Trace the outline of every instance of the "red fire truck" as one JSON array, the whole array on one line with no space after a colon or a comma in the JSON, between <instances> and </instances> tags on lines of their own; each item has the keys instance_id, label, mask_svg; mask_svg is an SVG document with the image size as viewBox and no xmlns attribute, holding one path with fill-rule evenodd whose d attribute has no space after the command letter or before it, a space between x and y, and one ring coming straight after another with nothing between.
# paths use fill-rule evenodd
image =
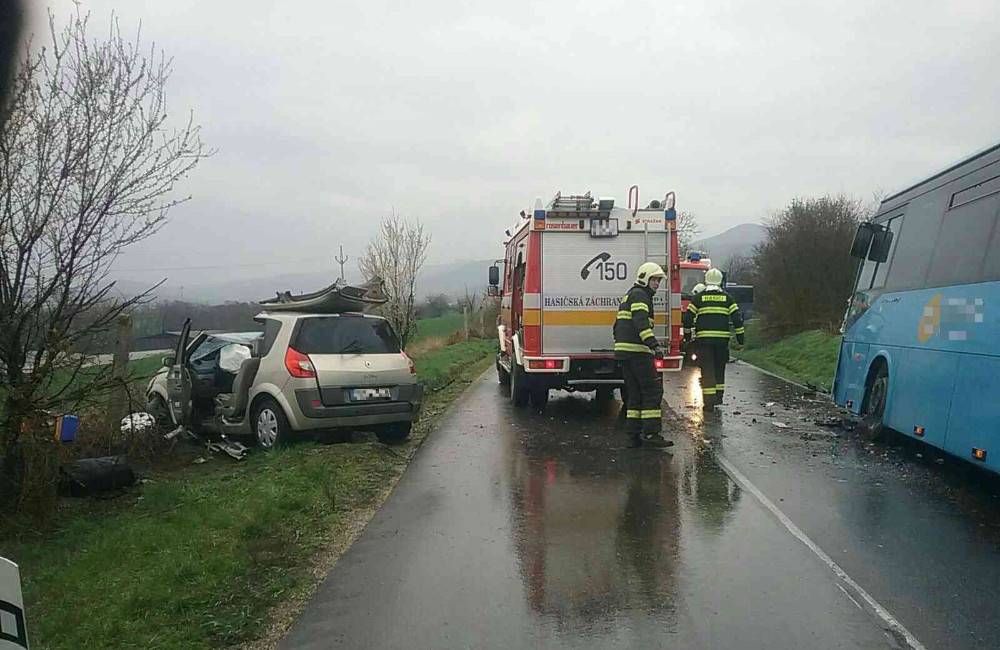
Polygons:
<instances>
[{"instance_id":1,"label":"red fire truck","mask_svg":"<svg viewBox=\"0 0 1000 650\"><path fill-rule=\"evenodd\" d=\"M501 296L501 313L498 324L499 352L496 364L500 383L510 386L510 396L515 405L545 406L550 390L595 391L600 399L609 398L615 388L625 389L621 373L614 359L612 329L620 301L632 285L638 265L650 260L661 265L668 276L654 298L654 332L668 354L656 364L661 372L681 370L683 358L680 352L681 332L681 286L674 192L639 209L638 186L631 186L628 208L616 207L612 198L593 198L591 194L564 196L558 193L546 206L538 199L531 214L522 211L514 226L506 232L503 273L498 264L490 268L491 294Z\"/></svg>"}]
</instances>

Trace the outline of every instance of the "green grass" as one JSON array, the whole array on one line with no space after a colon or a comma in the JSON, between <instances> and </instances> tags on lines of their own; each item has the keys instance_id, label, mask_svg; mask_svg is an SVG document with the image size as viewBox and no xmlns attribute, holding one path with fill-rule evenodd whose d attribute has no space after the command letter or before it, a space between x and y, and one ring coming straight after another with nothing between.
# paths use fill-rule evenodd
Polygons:
<instances>
[{"instance_id":1,"label":"green grass","mask_svg":"<svg viewBox=\"0 0 1000 650\"><path fill-rule=\"evenodd\" d=\"M424 355L415 357L414 361L419 375L428 390L438 390L448 384L468 366L487 356L492 357L497 349L495 341L479 340L471 340L435 350Z\"/></svg>"},{"instance_id":2,"label":"green grass","mask_svg":"<svg viewBox=\"0 0 1000 650\"><path fill-rule=\"evenodd\" d=\"M733 356L781 376L800 383L810 383L827 392L831 390L840 348L841 337L817 330L810 330L777 340L772 340L763 335L757 322L753 321L747 325L747 345L743 351L734 351Z\"/></svg>"},{"instance_id":3,"label":"green grass","mask_svg":"<svg viewBox=\"0 0 1000 650\"><path fill-rule=\"evenodd\" d=\"M269 627L273 605L303 601L317 581L312 572L321 558L344 546L357 528L385 497L436 418L469 382L492 362L492 343L474 341L429 352L418 361L420 376L432 386L446 387L427 394L422 416L409 443L392 449L372 442L326 445L303 443L276 453L256 453L240 464L223 458L154 477L152 481L111 502L74 501L58 515L55 529L4 538L0 528L0 554L20 563L33 647L56 650L86 648L132 648L195 649L234 646L259 637Z\"/></svg>"},{"instance_id":4,"label":"green grass","mask_svg":"<svg viewBox=\"0 0 1000 650\"><path fill-rule=\"evenodd\" d=\"M462 313L458 312L452 312L439 317L423 319L417 321L417 329L416 333L412 338L412 342L415 343L427 338L434 337L447 337L455 332L463 329L464 325L464 318Z\"/></svg>"}]
</instances>

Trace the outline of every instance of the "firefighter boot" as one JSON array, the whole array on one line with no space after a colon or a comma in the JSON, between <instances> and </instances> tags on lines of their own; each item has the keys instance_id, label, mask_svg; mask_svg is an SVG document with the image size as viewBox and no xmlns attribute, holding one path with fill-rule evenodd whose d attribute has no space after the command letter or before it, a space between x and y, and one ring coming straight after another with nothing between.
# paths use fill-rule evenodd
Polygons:
<instances>
[{"instance_id":1,"label":"firefighter boot","mask_svg":"<svg viewBox=\"0 0 1000 650\"><path fill-rule=\"evenodd\" d=\"M643 434L642 439L642 445L644 446L656 448L664 448L674 446L674 441L664 439L659 433L649 433L647 434Z\"/></svg>"}]
</instances>

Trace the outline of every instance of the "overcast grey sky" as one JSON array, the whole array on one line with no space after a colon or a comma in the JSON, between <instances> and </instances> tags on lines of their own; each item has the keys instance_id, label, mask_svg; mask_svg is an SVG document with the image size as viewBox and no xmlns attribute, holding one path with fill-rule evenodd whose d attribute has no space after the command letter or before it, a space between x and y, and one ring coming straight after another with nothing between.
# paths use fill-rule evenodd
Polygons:
<instances>
[{"instance_id":1,"label":"overcast grey sky","mask_svg":"<svg viewBox=\"0 0 1000 650\"><path fill-rule=\"evenodd\" d=\"M876 189L892 189L1000 138L1000 47L997 0L939 2L795 1L573 2L448 2L200 0L82 0L102 28L113 7L127 29L142 21L144 35L174 56L175 70L169 89L174 111L194 110L208 145L219 150L182 189L194 199L174 212L171 224L120 262L136 280L165 276L180 283L324 268L341 242L355 260L380 217L392 209L423 220L434 232L431 262L496 257L502 231L535 197L589 189L625 202L627 185L639 183L644 202L674 188L680 209L696 213L706 235L762 218L795 196L846 192L867 198ZM261 263L225 271L162 268ZM71 0L50 0L59 17L73 10Z\"/></svg>"}]
</instances>

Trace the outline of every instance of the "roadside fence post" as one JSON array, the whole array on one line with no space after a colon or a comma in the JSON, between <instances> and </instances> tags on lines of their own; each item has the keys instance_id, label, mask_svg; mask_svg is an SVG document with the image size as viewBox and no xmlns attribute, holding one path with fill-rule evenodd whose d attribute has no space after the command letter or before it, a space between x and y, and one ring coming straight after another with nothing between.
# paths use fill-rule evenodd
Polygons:
<instances>
[{"instance_id":1,"label":"roadside fence post","mask_svg":"<svg viewBox=\"0 0 1000 650\"><path fill-rule=\"evenodd\" d=\"M112 433L128 413L124 412L131 406L127 404L127 390L126 383L129 379L129 373L128 369L133 328L132 317L127 314L122 314L117 320L116 338L112 368L112 378L114 383L111 393L108 414L108 428Z\"/></svg>"}]
</instances>

